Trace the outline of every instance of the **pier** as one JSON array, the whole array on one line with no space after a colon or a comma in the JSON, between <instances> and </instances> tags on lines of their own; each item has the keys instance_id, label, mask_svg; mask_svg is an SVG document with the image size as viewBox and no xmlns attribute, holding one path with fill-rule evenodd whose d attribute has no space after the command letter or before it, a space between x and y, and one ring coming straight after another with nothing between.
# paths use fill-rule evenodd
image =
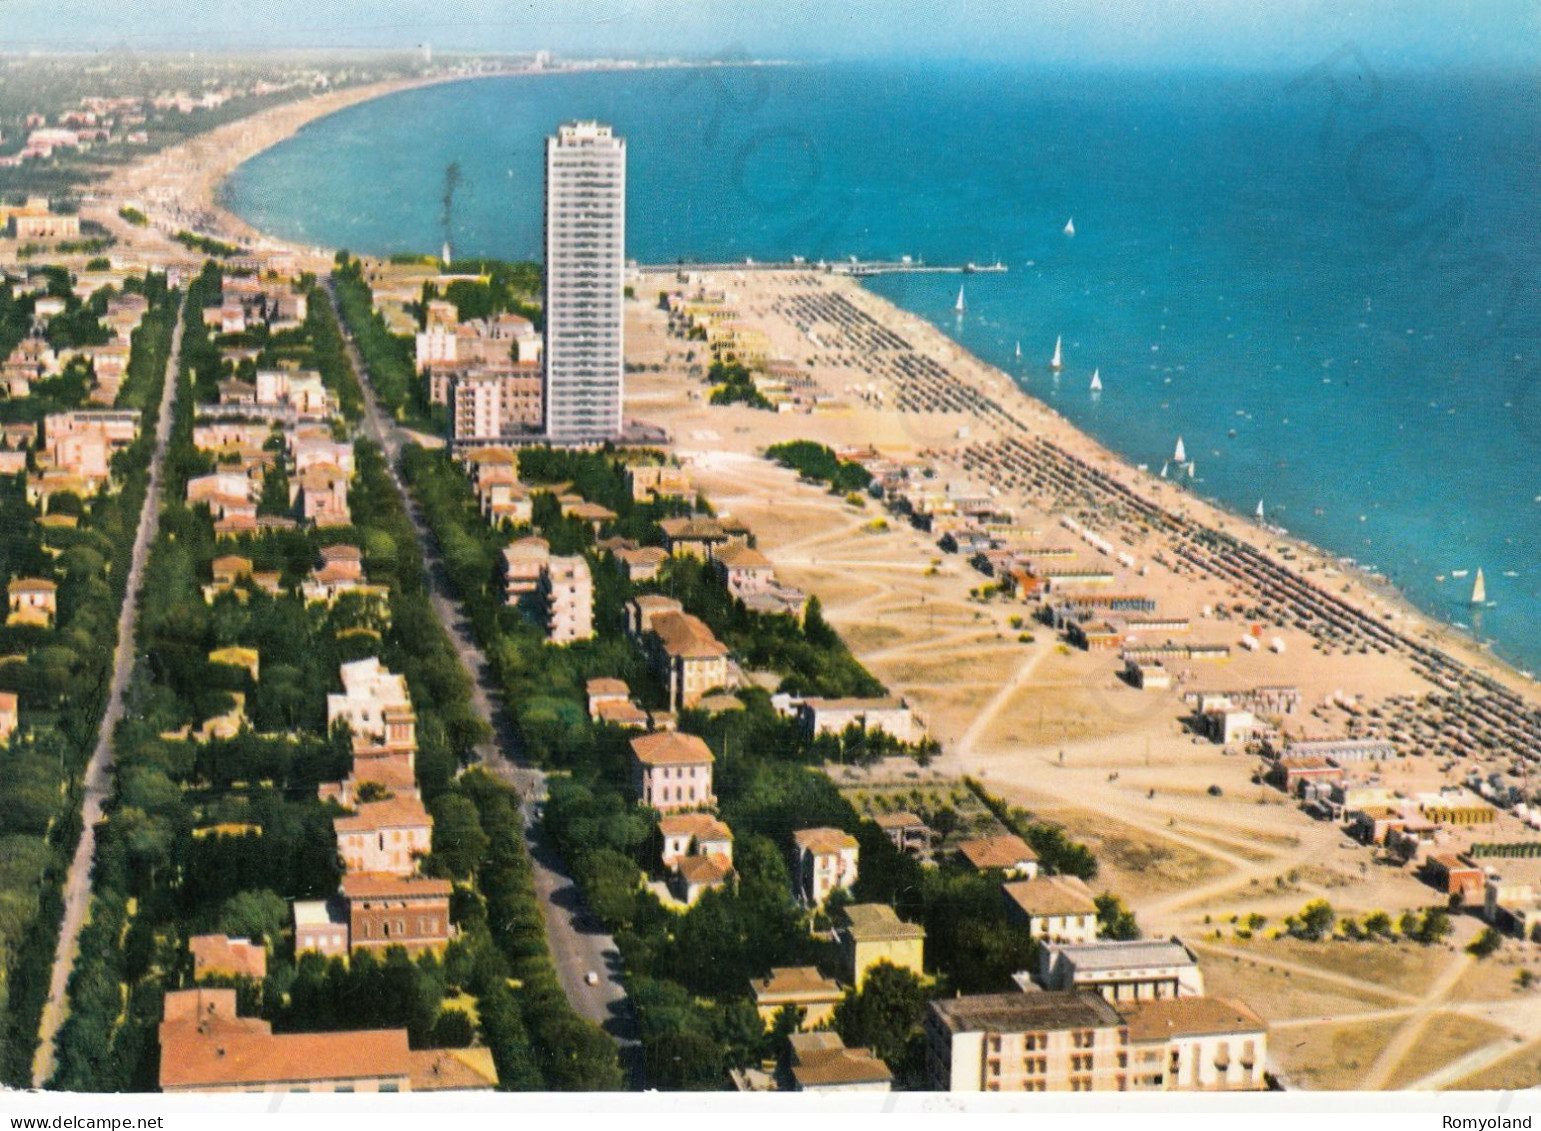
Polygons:
<instances>
[{"instance_id":1,"label":"pier","mask_svg":"<svg viewBox=\"0 0 1541 1131\"><path fill-rule=\"evenodd\" d=\"M747 258L741 261L712 263L683 261L673 264L636 266L635 270L647 275L694 272L715 273L753 271L814 271L825 274L862 277L890 274L999 274L1008 272L1007 266L999 261L983 265L970 262L962 265L932 264L906 257L896 260L860 260L853 257L843 260L809 262L803 258L794 257L791 261L758 261Z\"/></svg>"}]
</instances>

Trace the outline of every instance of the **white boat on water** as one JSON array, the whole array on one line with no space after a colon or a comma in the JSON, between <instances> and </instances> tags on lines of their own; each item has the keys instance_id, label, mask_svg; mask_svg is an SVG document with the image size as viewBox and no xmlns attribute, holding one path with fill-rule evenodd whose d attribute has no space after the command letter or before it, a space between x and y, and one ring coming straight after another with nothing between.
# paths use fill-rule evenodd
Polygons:
<instances>
[{"instance_id":1,"label":"white boat on water","mask_svg":"<svg viewBox=\"0 0 1541 1131\"><path fill-rule=\"evenodd\" d=\"M1169 463L1164 461L1162 467L1160 474L1160 477L1164 479L1168 477L1168 471Z\"/></svg>"},{"instance_id":2,"label":"white boat on water","mask_svg":"<svg viewBox=\"0 0 1541 1131\"><path fill-rule=\"evenodd\" d=\"M1260 499L1256 509L1256 517L1259 522L1265 521L1265 509L1263 500Z\"/></svg>"},{"instance_id":3,"label":"white boat on water","mask_svg":"<svg viewBox=\"0 0 1541 1131\"><path fill-rule=\"evenodd\" d=\"M1459 579L1469 576L1470 571L1463 569L1461 570L1451 570L1451 576Z\"/></svg>"},{"instance_id":4,"label":"white boat on water","mask_svg":"<svg viewBox=\"0 0 1541 1131\"><path fill-rule=\"evenodd\" d=\"M1172 458L1174 462L1181 464L1187 462L1187 458L1183 439L1179 436L1176 443L1174 454Z\"/></svg>"},{"instance_id":5,"label":"white boat on water","mask_svg":"<svg viewBox=\"0 0 1541 1131\"><path fill-rule=\"evenodd\" d=\"M1015 347L1015 357L1019 362L1022 357L1022 350L1019 339Z\"/></svg>"},{"instance_id":6,"label":"white boat on water","mask_svg":"<svg viewBox=\"0 0 1541 1131\"><path fill-rule=\"evenodd\" d=\"M1064 234L1068 236L1074 236L1076 232L1074 224L1073 217L1068 219L1064 229Z\"/></svg>"},{"instance_id":7,"label":"white boat on water","mask_svg":"<svg viewBox=\"0 0 1541 1131\"><path fill-rule=\"evenodd\" d=\"M960 285L960 289L954 307L956 313L961 316L966 311L966 306L964 292L964 287Z\"/></svg>"},{"instance_id":8,"label":"white boat on water","mask_svg":"<svg viewBox=\"0 0 1541 1131\"><path fill-rule=\"evenodd\" d=\"M1057 371L1063 369L1062 352L1062 338L1057 335L1056 343L1053 355L1049 364L1049 368Z\"/></svg>"},{"instance_id":9,"label":"white boat on water","mask_svg":"<svg viewBox=\"0 0 1541 1131\"><path fill-rule=\"evenodd\" d=\"M1100 379L1100 370L1094 369L1094 373L1090 383L1090 391L1094 393L1098 393L1102 391L1103 385Z\"/></svg>"},{"instance_id":10,"label":"white boat on water","mask_svg":"<svg viewBox=\"0 0 1541 1131\"><path fill-rule=\"evenodd\" d=\"M1187 470L1189 478L1191 479L1196 477L1196 461L1189 461Z\"/></svg>"},{"instance_id":11,"label":"white boat on water","mask_svg":"<svg viewBox=\"0 0 1541 1131\"><path fill-rule=\"evenodd\" d=\"M1484 578L1482 569L1478 567L1469 604L1479 606L1487 604Z\"/></svg>"}]
</instances>

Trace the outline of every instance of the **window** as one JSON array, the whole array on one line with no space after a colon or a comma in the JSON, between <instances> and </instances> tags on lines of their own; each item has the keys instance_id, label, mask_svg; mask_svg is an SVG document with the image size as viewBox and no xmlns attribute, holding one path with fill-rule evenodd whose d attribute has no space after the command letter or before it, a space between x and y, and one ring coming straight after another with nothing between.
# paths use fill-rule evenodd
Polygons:
<instances>
[{"instance_id":1,"label":"window","mask_svg":"<svg viewBox=\"0 0 1541 1131\"><path fill-rule=\"evenodd\" d=\"M399 1085L394 1082L389 1082L380 1084L379 1091L383 1093L395 1093L399 1092Z\"/></svg>"}]
</instances>

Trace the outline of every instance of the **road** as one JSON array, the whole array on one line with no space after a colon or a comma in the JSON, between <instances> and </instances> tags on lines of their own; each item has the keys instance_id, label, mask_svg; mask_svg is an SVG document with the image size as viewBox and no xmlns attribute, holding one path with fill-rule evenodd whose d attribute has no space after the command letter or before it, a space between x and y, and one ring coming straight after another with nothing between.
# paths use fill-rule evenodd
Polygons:
<instances>
[{"instance_id":1,"label":"road","mask_svg":"<svg viewBox=\"0 0 1541 1131\"><path fill-rule=\"evenodd\" d=\"M581 893L555 851L542 839L537 808L545 797L545 774L509 755L520 747L504 710L487 661L476 640L474 630L454 595L425 518L399 478L398 459L405 442L405 431L381 413L363 359L337 308L335 293L327 282L349 355L364 392L364 428L385 453L389 472L412 523L422 551L433 606L471 678L473 707L492 727L494 739L476 750L483 765L516 788L523 799L524 840L532 865L534 888L543 908L548 943L562 988L577 1014L605 1029L620 1046L623 1065L636 1083L640 1076L635 1017L624 991L619 951L581 899ZM598 975L597 985L589 985L585 978L590 971Z\"/></svg>"},{"instance_id":2,"label":"road","mask_svg":"<svg viewBox=\"0 0 1541 1131\"><path fill-rule=\"evenodd\" d=\"M112 788L112 737L123 712L124 693L132 675L136 658L135 635L144 564L158 531L163 467L171 428L186 302L185 294L173 333L161 398L147 490L132 551L124 599L120 611L113 675L97 741L84 775L82 811L83 830L63 888L64 911L50 981L49 993L41 1016L38 1046L33 1065L33 1087L42 1088L55 1070L55 1038L67 1014L67 987L78 953L79 936L85 922L91 893L90 876L96 840L96 827Z\"/></svg>"}]
</instances>

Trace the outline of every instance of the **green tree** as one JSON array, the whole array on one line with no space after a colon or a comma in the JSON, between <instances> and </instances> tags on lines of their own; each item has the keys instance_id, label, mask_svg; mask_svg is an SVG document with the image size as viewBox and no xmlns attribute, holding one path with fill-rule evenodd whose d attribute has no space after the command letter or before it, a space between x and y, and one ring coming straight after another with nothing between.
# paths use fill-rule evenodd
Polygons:
<instances>
[{"instance_id":1,"label":"green tree","mask_svg":"<svg viewBox=\"0 0 1541 1131\"><path fill-rule=\"evenodd\" d=\"M1095 898L1098 922L1098 933L1100 937L1113 940L1130 940L1139 939L1142 935L1133 912L1113 893L1109 892Z\"/></svg>"},{"instance_id":2,"label":"green tree","mask_svg":"<svg viewBox=\"0 0 1541 1131\"><path fill-rule=\"evenodd\" d=\"M868 1048L892 1067L904 1063L912 1040L917 1038L926 1007L926 995L923 985L913 972L883 961L867 970L861 991L849 990L834 1011L833 1026L847 1046Z\"/></svg>"},{"instance_id":3,"label":"green tree","mask_svg":"<svg viewBox=\"0 0 1541 1131\"><path fill-rule=\"evenodd\" d=\"M452 876L463 879L472 875L491 843L482 828L476 806L459 793L448 792L434 799L429 807L434 819L432 842L433 857Z\"/></svg>"},{"instance_id":4,"label":"green tree","mask_svg":"<svg viewBox=\"0 0 1541 1131\"><path fill-rule=\"evenodd\" d=\"M264 941L271 950L277 947L290 915L288 902L270 890L249 890L232 895L221 907L216 921L218 930L230 937Z\"/></svg>"},{"instance_id":5,"label":"green tree","mask_svg":"<svg viewBox=\"0 0 1541 1131\"><path fill-rule=\"evenodd\" d=\"M1486 958L1500 949L1503 943L1502 935L1491 927L1484 927L1474 941L1466 948L1469 953L1480 959Z\"/></svg>"},{"instance_id":6,"label":"green tree","mask_svg":"<svg viewBox=\"0 0 1541 1131\"><path fill-rule=\"evenodd\" d=\"M1300 937L1314 941L1324 939L1330 934L1337 919L1336 912L1324 898L1310 901L1299 913L1297 931Z\"/></svg>"}]
</instances>

